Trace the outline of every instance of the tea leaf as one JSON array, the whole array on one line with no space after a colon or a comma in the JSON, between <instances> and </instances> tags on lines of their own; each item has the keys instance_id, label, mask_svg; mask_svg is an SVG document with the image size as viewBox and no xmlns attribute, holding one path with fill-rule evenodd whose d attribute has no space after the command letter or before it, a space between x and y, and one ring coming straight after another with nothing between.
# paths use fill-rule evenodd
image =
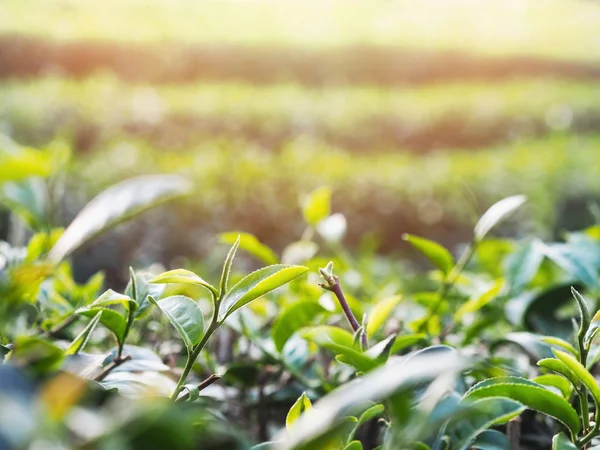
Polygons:
<instances>
[{"instance_id":1,"label":"tea leaf","mask_svg":"<svg viewBox=\"0 0 600 450\"><path fill-rule=\"evenodd\" d=\"M190 349L201 340L204 332L204 321L202 313L196 303L190 298L181 295L177 295L162 299L158 301L151 297L148 299L153 303L164 313L182 338L189 351Z\"/></svg>"}]
</instances>

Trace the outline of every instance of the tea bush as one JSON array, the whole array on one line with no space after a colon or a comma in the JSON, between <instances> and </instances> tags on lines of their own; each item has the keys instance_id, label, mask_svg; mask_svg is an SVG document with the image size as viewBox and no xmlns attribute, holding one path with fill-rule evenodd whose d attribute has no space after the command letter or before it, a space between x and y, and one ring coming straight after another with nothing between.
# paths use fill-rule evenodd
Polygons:
<instances>
[{"instance_id":1,"label":"tea bush","mask_svg":"<svg viewBox=\"0 0 600 450\"><path fill-rule=\"evenodd\" d=\"M167 269L155 266L132 268L125 289L106 286L100 272L81 285L73 280L69 256L102 233L141 213L192 193L190 182L177 175L138 176L108 188L85 206L65 229L57 228L56 210L65 184L64 161L69 157L60 146L43 154L34 149L5 145L0 156L1 201L22 222L21 235L30 236L25 247L1 242L0 343L4 361L0 368L0 448L57 448L345 449L585 449L597 445L600 437L600 388L594 374L600 357L598 304L600 257L600 225L565 234L560 242L547 242L535 237L518 240L492 238L496 224L527 205L525 196L511 196L492 205L475 223L470 241L456 255L428 238L404 233L403 240L430 263L430 271L416 274L365 247L358 253L348 253L342 242L349 224L343 214L331 210L331 190L319 187L302 204L304 231L279 254L246 232L224 232L218 240L231 248L221 264L212 257L197 267Z\"/></svg>"}]
</instances>

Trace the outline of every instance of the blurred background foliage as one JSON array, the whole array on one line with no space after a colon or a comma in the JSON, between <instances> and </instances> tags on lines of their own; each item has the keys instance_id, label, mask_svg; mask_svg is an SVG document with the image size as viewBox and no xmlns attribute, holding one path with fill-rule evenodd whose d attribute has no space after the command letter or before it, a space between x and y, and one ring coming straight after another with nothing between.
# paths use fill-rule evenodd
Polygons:
<instances>
[{"instance_id":1,"label":"blurred background foliage","mask_svg":"<svg viewBox=\"0 0 600 450\"><path fill-rule=\"evenodd\" d=\"M195 182L194 196L118 230L77 255L74 271L79 281L101 268L111 282L125 283L128 264L143 265L156 261L170 265L177 256L197 260L206 256L216 233L232 229L250 232L278 251L303 231L298 203L318 185L333 189L333 211L343 213L349 222L346 244L354 249L369 246L381 252L401 252L407 248L400 238L402 231L422 234L451 247L467 238L476 217L497 199L519 193L527 195L533 212L517 228L506 223L504 234L535 233L548 239L594 223L588 207L599 199L600 55L600 3L572 0L449 1L386 1L358 2L126 0L99 3L89 0L3 0L0 4L0 132L19 144L50 152L62 146L75 156L68 165L56 225L68 223L88 200L109 185L136 174L169 172L187 175ZM5 239L10 233L6 215L2 228Z\"/></svg>"}]
</instances>

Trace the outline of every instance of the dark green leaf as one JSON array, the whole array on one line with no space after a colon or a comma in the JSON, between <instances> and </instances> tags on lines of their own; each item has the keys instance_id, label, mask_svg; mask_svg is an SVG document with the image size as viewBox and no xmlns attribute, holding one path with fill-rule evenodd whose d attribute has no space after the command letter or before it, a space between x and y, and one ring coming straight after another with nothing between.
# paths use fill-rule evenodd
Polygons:
<instances>
[{"instance_id":1,"label":"dark green leaf","mask_svg":"<svg viewBox=\"0 0 600 450\"><path fill-rule=\"evenodd\" d=\"M472 402L463 402L466 407L465 411L454 418L448 423L447 431L452 441L452 448L456 450L465 450L473 445L473 442L479 435L495 425L505 423L520 414L526 409L524 405L514 400L508 398L493 397L476 400Z\"/></svg>"},{"instance_id":2,"label":"dark green leaf","mask_svg":"<svg viewBox=\"0 0 600 450\"><path fill-rule=\"evenodd\" d=\"M484 450L513 450L509 440L508 440L507 436L500 432L495 430L486 430L478 436L473 444L473 448Z\"/></svg>"},{"instance_id":3,"label":"dark green leaf","mask_svg":"<svg viewBox=\"0 0 600 450\"><path fill-rule=\"evenodd\" d=\"M574 444L567 437L564 433L559 433L553 437L552 442L552 450L576 450L579 448Z\"/></svg>"},{"instance_id":4,"label":"dark green leaf","mask_svg":"<svg viewBox=\"0 0 600 450\"><path fill-rule=\"evenodd\" d=\"M558 420L568 427L574 433L578 433L581 425L579 420L579 416L570 404L560 396L538 384L523 378L515 377L499 377L489 379L479 383L472 388L465 394L465 398L476 399L495 397L506 397L521 403L529 408L550 416Z\"/></svg>"},{"instance_id":5,"label":"dark green leaf","mask_svg":"<svg viewBox=\"0 0 600 450\"><path fill-rule=\"evenodd\" d=\"M76 354L83 349L86 344L89 337L94 330L101 318L102 310L100 310L82 331L73 341L70 345L65 351L64 355L72 355Z\"/></svg>"}]
</instances>

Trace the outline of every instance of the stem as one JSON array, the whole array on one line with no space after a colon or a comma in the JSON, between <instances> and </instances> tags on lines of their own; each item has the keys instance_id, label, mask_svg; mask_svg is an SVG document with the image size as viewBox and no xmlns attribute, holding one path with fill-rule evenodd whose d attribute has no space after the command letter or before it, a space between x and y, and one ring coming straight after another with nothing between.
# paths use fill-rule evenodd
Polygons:
<instances>
[{"instance_id":1,"label":"stem","mask_svg":"<svg viewBox=\"0 0 600 450\"><path fill-rule=\"evenodd\" d=\"M327 285L321 285L325 288L333 292L337 298L344 313L348 321L354 332L357 332L361 326L351 310L343 292L338 276L334 276L332 284ZM368 348L368 344L366 336L364 332L362 332L361 337L361 344L364 349Z\"/></svg>"},{"instance_id":2,"label":"stem","mask_svg":"<svg viewBox=\"0 0 600 450\"><path fill-rule=\"evenodd\" d=\"M191 354L188 353L188 357L181 376L171 397L174 402L177 398L197 358L202 350L205 346L208 340L215 330L218 328L219 324L216 322L212 322L210 326L207 330L199 343L193 349Z\"/></svg>"},{"instance_id":3,"label":"stem","mask_svg":"<svg viewBox=\"0 0 600 450\"><path fill-rule=\"evenodd\" d=\"M198 385L198 390L201 391L211 385L217 381L221 378L221 376L216 374L212 374L212 375L203 381ZM190 397L189 391L176 399L177 402L185 401Z\"/></svg>"},{"instance_id":4,"label":"stem","mask_svg":"<svg viewBox=\"0 0 600 450\"><path fill-rule=\"evenodd\" d=\"M124 363L132 359L132 355L127 355L124 357L117 357L103 369L101 373L99 373L93 380L98 382L104 380L110 373L114 369Z\"/></svg>"},{"instance_id":5,"label":"stem","mask_svg":"<svg viewBox=\"0 0 600 450\"><path fill-rule=\"evenodd\" d=\"M513 450L519 450L519 446L521 433L521 417L517 417L509 421L507 425L507 436Z\"/></svg>"},{"instance_id":6,"label":"stem","mask_svg":"<svg viewBox=\"0 0 600 450\"><path fill-rule=\"evenodd\" d=\"M217 297L217 294L211 290L213 294L214 306L212 319L209 327L200 341L195 347L192 347L191 355L188 349L188 357L182 373L174 391L171 397L171 400L176 401L179 394L196 360L206 344L208 340L214 332L220 325L218 318L218 314L222 297Z\"/></svg>"},{"instance_id":7,"label":"stem","mask_svg":"<svg viewBox=\"0 0 600 450\"><path fill-rule=\"evenodd\" d=\"M473 256L477 245L477 241L473 239L466 250L464 251L459 260L448 275L439 290L437 302L433 306L429 312L427 317L422 322L416 332L423 332L427 325L429 318L436 315L451 288L454 286L459 276Z\"/></svg>"}]
</instances>

